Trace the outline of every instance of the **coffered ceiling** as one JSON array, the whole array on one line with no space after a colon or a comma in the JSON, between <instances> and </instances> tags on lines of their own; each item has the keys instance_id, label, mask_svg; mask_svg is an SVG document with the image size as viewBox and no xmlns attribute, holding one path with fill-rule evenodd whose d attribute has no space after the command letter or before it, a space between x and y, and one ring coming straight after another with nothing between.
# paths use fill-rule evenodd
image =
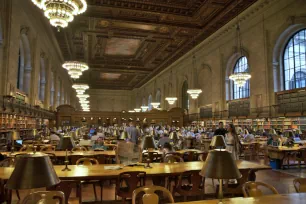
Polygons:
<instances>
[{"instance_id":1,"label":"coffered ceiling","mask_svg":"<svg viewBox=\"0 0 306 204\"><path fill-rule=\"evenodd\" d=\"M80 60L89 63L90 70L86 71L78 81L88 83L92 89L124 89L128 90L139 87L145 83L180 57L186 53L196 44L202 41L236 16L237 13L242 11L258 0L240 0L237 7L237 0L87 0L88 5L88 10L82 15L75 18L73 22L69 24L68 28L62 29L60 32L54 31L66 61L67 60Z\"/></svg>"}]
</instances>

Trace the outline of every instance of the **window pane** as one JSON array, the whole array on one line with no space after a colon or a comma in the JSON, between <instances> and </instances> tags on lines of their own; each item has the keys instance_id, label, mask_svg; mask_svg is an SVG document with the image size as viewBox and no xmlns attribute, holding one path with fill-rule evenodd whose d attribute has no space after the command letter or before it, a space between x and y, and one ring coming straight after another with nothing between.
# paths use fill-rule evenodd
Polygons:
<instances>
[{"instance_id":1,"label":"window pane","mask_svg":"<svg viewBox=\"0 0 306 204\"><path fill-rule=\"evenodd\" d=\"M250 82L249 79L243 87L238 87L234 81L233 90L233 99L235 99L246 98L250 96ZM234 69L233 73L248 72L249 67L248 66L248 62L246 57L244 56L240 58L239 58L236 63Z\"/></svg>"}]
</instances>

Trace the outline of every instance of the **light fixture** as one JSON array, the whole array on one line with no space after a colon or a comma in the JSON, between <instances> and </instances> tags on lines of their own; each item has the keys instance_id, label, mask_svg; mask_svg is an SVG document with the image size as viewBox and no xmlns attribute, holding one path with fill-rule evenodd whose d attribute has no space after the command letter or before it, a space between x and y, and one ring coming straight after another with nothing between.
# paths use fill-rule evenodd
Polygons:
<instances>
[{"instance_id":1,"label":"light fixture","mask_svg":"<svg viewBox=\"0 0 306 204\"><path fill-rule=\"evenodd\" d=\"M231 74L229 77L230 80L233 80L236 85L241 88L242 87L246 84L247 80L248 80L252 77L251 76L248 72L238 72ZM239 53L240 51L240 56L243 56L242 49L242 43L240 29L239 21L239 17L238 8L237 10L237 44L237 51L235 52ZM237 7L238 5L238 0L237 2ZM248 68L248 65L247 66Z\"/></svg>"},{"instance_id":2,"label":"light fixture","mask_svg":"<svg viewBox=\"0 0 306 204\"><path fill-rule=\"evenodd\" d=\"M249 73L245 72L241 72L237 73L234 73L229 76L229 79L233 80L235 84L239 87L243 87L247 81L248 80L252 77L251 76Z\"/></svg>"},{"instance_id":3,"label":"light fixture","mask_svg":"<svg viewBox=\"0 0 306 204\"><path fill-rule=\"evenodd\" d=\"M159 107L160 103L161 102L151 102L151 104L153 107L153 108L157 109Z\"/></svg>"},{"instance_id":4,"label":"light fixture","mask_svg":"<svg viewBox=\"0 0 306 204\"><path fill-rule=\"evenodd\" d=\"M191 97L193 99L197 99L200 93L202 93L202 90L200 89L188 89L187 92Z\"/></svg>"},{"instance_id":5,"label":"light fixture","mask_svg":"<svg viewBox=\"0 0 306 204\"><path fill-rule=\"evenodd\" d=\"M192 72L193 80L193 88L187 90L187 92L191 97L193 99L197 99L200 93L202 93L202 90L195 87L197 87L198 86L197 79L198 78L196 64L196 60L195 51L193 54L193 58L192 62L193 66ZM195 39L193 39L194 49L195 47ZM196 73L193 73L194 72Z\"/></svg>"},{"instance_id":6,"label":"light fixture","mask_svg":"<svg viewBox=\"0 0 306 204\"><path fill-rule=\"evenodd\" d=\"M130 110L127 112L131 113L135 113L135 110Z\"/></svg>"},{"instance_id":7,"label":"light fixture","mask_svg":"<svg viewBox=\"0 0 306 204\"><path fill-rule=\"evenodd\" d=\"M173 105L177 100L177 97L166 97L165 100L168 101L169 105Z\"/></svg>"},{"instance_id":8,"label":"light fixture","mask_svg":"<svg viewBox=\"0 0 306 204\"><path fill-rule=\"evenodd\" d=\"M75 61L69 61L65 62L62 66L64 69L68 70L68 74L72 77L70 78L77 79L82 75L83 71L89 70L87 69L89 68L88 65L86 63Z\"/></svg>"},{"instance_id":9,"label":"light fixture","mask_svg":"<svg viewBox=\"0 0 306 204\"><path fill-rule=\"evenodd\" d=\"M135 110L134 108L135 112L139 112L143 109L139 108L135 108Z\"/></svg>"},{"instance_id":10,"label":"light fixture","mask_svg":"<svg viewBox=\"0 0 306 204\"><path fill-rule=\"evenodd\" d=\"M80 95L84 94L84 93L88 88L89 90L89 86L86 84L73 84L72 89L73 87L76 91L78 95Z\"/></svg>"},{"instance_id":11,"label":"light fixture","mask_svg":"<svg viewBox=\"0 0 306 204\"><path fill-rule=\"evenodd\" d=\"M80 104L89 104L89 101L85 101L84 100L80 101Z\"/></svg>"},{"instance_id":12,"label":"light fixture","mask_svg":"<svg viewBox=\"0 0 306 204\"><path fill-rule=\"evenodd\" d=\"M80 100L84 100L83 99L85 100L90 97L89 96L88 94L78 94L77 96Z\"/></svg>"},{"instance_id":13,"label":"light fixture","mask_svg":"<svg viewBox=\"0 0 306 204\"><path fill-rule=\"evenodd\" d=\"M64 28L68 26L68 23L73 21L74 17L80 14L85 12L87 9L87 4L85 0L32 0L33 3L38 7L44 11L44 15L49 19L51 25L58 28L59 29L60 27Z\"/></svg>"},{"instance_id":14,"label":"light fixture","mask_svg":"<svg viewBox=\"0 0 306 204\"><path fill-rule=\"evenodd\" d=\"M142 112L146 112L147 111L149 107L147 106L141 106L141 108Z\"/></svg>"}]
</instances>

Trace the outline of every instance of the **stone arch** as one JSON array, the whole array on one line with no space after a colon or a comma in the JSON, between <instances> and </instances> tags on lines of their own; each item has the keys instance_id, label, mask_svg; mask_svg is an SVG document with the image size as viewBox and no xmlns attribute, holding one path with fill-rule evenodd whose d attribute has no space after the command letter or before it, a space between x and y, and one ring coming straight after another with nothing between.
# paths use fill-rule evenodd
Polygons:
<instances>
[{"instance_id":1,"label":"stone arch","mask_svg":"<svg viewBox=\"0 0 306 204\"><path fill-rule=\"evenodd\" d=\"M287 26L286 27L281 29L279 36L276 41L274 46L272 60L273 70L274 92L284 91L284 78L283 67L284 69L283 60L283 55L288 42L292 36L296 33L301 30L306 29L306 25L305 23L301 23L299 24L295 24Z\"/></svg>"},{"instance_id":2,"label":"stone arch","mask_svg":"<svg viewBox=\"0 0 306 204\"><path fill-rule=\"evenodd\" d=\"M22 46L21 58L23 59L23 66L22 71L23 69L23 75L20 75L20 80L22 77L22 92L23 90L26 94L30 94L31 85L32 71L31 54L30 43L28 37L28 28L22 28L20 37Z\"/></svg>"},{"instance_id":3,"label":"stone arch","mask_svg":"<svg viewBox=\"0 0 306 204\"><path fill-rule=\"evenodd\" d=\"M242 52L236 52L231 55L227 61L225 75L225 86L226 100L232 100L233 98L232 88L234 83L229 78L229 77L233 72L236 64L239 59L244 56L247 58L248 62L250 61L248 52L244 49L242 49ZM249 72L251 73L251 67L249 62L248 64L249 68Z\"/></svg>"}]
</instances>

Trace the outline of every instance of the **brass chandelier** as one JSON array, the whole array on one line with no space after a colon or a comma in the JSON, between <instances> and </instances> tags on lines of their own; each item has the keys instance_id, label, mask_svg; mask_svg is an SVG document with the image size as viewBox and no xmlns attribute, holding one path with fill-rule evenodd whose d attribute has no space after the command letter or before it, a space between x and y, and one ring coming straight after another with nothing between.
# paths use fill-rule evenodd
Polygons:
<instances>
[{"instance_id":1,"label":"brass chandelier","mask_svg":"<svg viewBox=\"0 0 306 204\"><path fill-rule=\"evenodd\" d=\"M73 61L69 61L65 62L62 66L63 68L67 70L69 75L70 75L70 77L74 79L78 79L82 74L85 71L89 69L88 65L87 64L83 62Z\"/></svg>"},{"instance_id":2,"label":"brass chandelier","mask_svg":"<svg viewBox=\"0 0 306 204\"><path fill-rule=\"evenodd\" d=\"M36 6L44 11L44 15L49 19L51 25L58 28L64 28L68 26L69 22L72 22L75 16L76 16L83 13L87 10L87 5L86 0L32 0L32 1Z\"/></svg>"}]
</instances>

